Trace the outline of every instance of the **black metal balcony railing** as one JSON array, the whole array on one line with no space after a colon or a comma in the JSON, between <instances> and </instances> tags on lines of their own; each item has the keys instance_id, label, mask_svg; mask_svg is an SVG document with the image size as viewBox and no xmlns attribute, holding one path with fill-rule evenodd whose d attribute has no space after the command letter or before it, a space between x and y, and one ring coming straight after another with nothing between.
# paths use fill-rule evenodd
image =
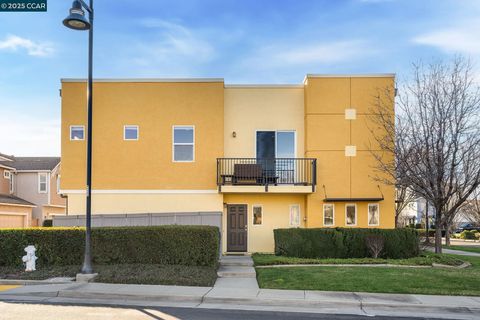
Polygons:
<instances>
[{"instance_id":1,"label":"black metal balcony railing","mask_svg":"<svg viewBox=\"0 0 480 320\"><path fill-rule=\"evenodd\" d=\"M217 184L220 188L225 185L250 185L259 186L278 185L288 185L311 186L313 191L316 184L316 159L310 158L280 158L268 159L246 158L217 158Z\"/></svg>"}]
</instances>

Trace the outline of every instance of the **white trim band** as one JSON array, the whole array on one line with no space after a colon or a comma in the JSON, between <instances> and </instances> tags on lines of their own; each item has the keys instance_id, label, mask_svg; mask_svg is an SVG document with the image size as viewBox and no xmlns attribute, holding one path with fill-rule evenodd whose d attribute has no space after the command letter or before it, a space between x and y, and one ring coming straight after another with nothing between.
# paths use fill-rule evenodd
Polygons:
<instances>
[{"instance_id":1,"label":"white trim band","mask_svg":"<svg viewBox=\"0 0 480 320\"><path fill-rule=\"evenodd\" d=\"M182 190L167 189L137 190L100 190L92 189L92 194L215 194L219 193L217 189L203 190L186 190L188 189ZM84 190L60 190L60 194L84 194L87 192Z\"/></svg>"}]
</instances>

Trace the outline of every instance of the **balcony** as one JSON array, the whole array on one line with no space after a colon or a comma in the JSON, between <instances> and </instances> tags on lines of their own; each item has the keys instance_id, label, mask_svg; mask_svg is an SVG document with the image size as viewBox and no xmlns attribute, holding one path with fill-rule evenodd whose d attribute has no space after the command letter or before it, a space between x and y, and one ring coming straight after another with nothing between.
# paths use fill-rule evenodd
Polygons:
<instances>
[{"instance_id":1,"label":"balcony","mask_svg":"<svg viewBox=\"0 0 480 320\"><path fill-rule=\"evenodd\" d=\"M217 158L217 184L219 192L228 193L261 193L265 192L278 193L311 193L315 191L316 181L316 159L312 158L278 158L268 159L246 158Z\"/></svg>"}]
</instances>

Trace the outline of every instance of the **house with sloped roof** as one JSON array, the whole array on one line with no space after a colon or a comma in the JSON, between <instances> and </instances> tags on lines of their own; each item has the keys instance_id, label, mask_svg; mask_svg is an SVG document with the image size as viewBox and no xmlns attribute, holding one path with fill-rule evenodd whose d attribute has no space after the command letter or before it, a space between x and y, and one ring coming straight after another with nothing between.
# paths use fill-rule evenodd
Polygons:
<instances>
[{"instance_id":1,"label":"house with sloped roof","mask_svg":"<svg viewBox=\"0 0 480 320\"><path fill-rule=\"evenodd\" d=\"M59 195L57 185L58 187L60 176L60 157L20 157L12 156L0 153L0 227L21 227L42 226L43 220L51 218L54 214L65 214L65 199Z\"/></svg>"}]
</instances>

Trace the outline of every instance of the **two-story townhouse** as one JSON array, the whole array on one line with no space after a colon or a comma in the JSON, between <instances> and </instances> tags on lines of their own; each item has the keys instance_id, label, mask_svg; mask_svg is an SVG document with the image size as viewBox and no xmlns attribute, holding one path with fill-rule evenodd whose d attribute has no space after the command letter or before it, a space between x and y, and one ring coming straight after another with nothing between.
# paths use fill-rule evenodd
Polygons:
<instances>
[{"instance_id":1,"label":"two-story townhouse","mask_svg":"<svg viewBox=\"0 0 480 320\"><path fill-rule=\"evenodd\" d=\"M394 90L394 74L379 75L308 75L300 85L226 85L222 79L102 79L94 81L92 210L94 225L126 225L180 223L218 225L222 234L222 252L272 252L274 247L273 230L277 228L350 227L394 228L394 189L390 186L382 185L372 179L374 160L369 150L373 142L369 118L375 95L387 88ZM61 192L68 197L69 219L54 220L54 225L79 225L83 223L85 210L86 116L86 81L81 79L63 79L62 84L62 167Z\"/></svg>"},{"instance_id":2,"label":"two-story townhouse","mask_svg":"<svg viewBox=\"0 0 480 320\"><path fill-rule=\"evenodd\" d=\"M27 202L32 206L28 221L24 223L24 226L37 226L42 225L43 220L49 219L56 214L65 214L65 199L60 196L58 187L60 176L60 157L26 157L6 156L4 154L0 160L0 166L9 166L8 181L8 193L9 197L13 197Z\"/></svg>"}]
</instances>

